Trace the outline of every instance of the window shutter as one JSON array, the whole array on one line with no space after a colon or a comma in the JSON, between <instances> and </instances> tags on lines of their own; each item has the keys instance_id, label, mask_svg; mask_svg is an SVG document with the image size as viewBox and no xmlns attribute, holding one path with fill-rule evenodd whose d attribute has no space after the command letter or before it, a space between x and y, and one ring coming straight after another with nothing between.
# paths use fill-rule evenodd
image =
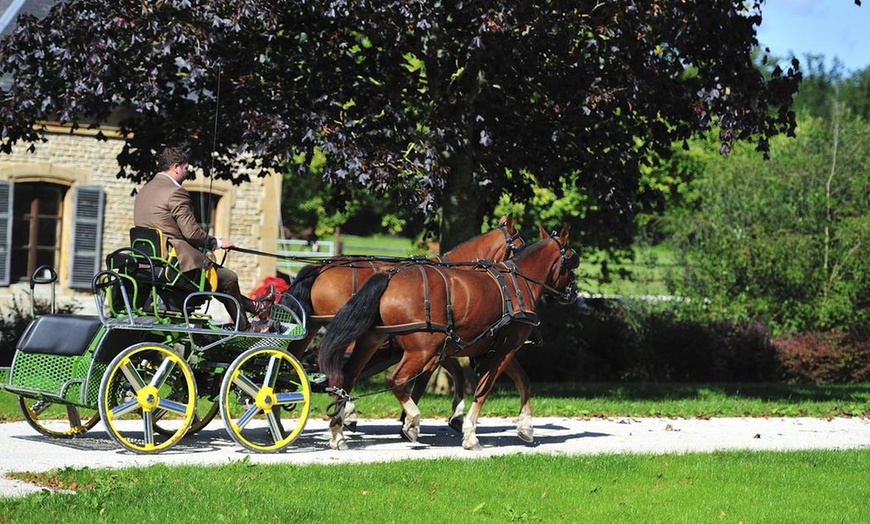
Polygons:
<instances>
[{"instance_id":1,"label":"window shutter","mask_svg":"<svg viewBox=\"0 0 870 524\"><path fill-rule=\"evenodd\" d=\"M73 288L90 288L95 274L100 270L102 249L101 242L102 238L104 207L104 190L98 186L74 187L73 201L72 238L68 287Z\"/></svg>"},{"instance_id":2,"label":"window shutter","mask_svg":"<svg viewBox=\"0 0 870 524\"><path fill-rule=\"evenodd\" d=\"M13 184L8 181L0 181L0 285L4 286L8 286L10 282L11 248L13 223L12 225L13 195Z\"/></svg>"}]
</instances>

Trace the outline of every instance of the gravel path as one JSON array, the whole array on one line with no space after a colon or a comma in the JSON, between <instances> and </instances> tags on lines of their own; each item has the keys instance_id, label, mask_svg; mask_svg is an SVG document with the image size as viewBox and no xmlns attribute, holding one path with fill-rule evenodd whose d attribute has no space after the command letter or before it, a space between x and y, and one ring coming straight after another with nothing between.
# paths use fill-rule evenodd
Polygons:
<instances>
[{"instance_id":1,"label":"gravel path","mask_svg":"<svg viewBox=\"0 0 870 524\"><path fill-rule=\"evenodd\" d=\"M37 472L60 468L147 466L153 464L223 464L249 457L253 463L338 464L447 457L476 458L518 453L575 454L707 452L717 450L781 450L870 448L870 419L854 418L817 419L807 418L719 418L715 419L621 418L580 419L544 417L535 419L535 442L527 446L516 437L514 420L504 418L481 418L478 433L483 450L467 451L461 448L459 435L448 428L443 420L424 419L419 442L413 444L399 439L399 422L392 420L360 420L357 433L348 433L349 449L342 452L328 450L325 420L311 420L302 434L281 454L249 454L229 438L220 421L213 422L199 434L188 437L166 452L154 455L137 455L122 450L110 439L101 423L85 436L75 439L52 439L39 435L23 422L0 424L0 496L17 496L40 490L35 486L6 479L5 473L15 471Z\"/></svg>"}]
</instances>

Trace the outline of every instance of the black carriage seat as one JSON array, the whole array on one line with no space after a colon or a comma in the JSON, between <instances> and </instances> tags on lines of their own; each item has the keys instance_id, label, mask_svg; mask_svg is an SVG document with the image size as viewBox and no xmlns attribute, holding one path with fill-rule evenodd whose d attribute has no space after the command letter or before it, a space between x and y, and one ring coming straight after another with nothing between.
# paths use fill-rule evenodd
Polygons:
<instances>
[{"instance_id":1,"label":"black carriage seat","mask_svg":"<svg viewBox=\"0 0 870 524\"><path fill-rule=\"evenodd\" d=\"M214 287L214 269L183 273L180 269L174 251L166 240L162 231L156 228L134 227L130 229L131 248L119 250L109 255L106 261L108 268L128 278L126 283L128 295L133 307L140 310L155 309L153 302L158 296L163 303L163 309L167 311L181 312L185 299L190 293L198 291L212 291ZM188 308L192 310L204 303L207 297L203 296L188 301ZM114 296L115 304L122 304L120 297ZM116 306L116 310L123 309Z\"/></svg>"},{"instance_id":2,"label":"black carriage seat","mask_svg":"<svg viewBox=\"0 0 870 524\"><path fill-rule=\"evenodd\" d=\"M46 314L32 321L25 330L18 343L18 349L23 352L69 356L79 356L83 354L94 340L102 324L98 316L62 314Z\"/></svg>"}]
</instances>

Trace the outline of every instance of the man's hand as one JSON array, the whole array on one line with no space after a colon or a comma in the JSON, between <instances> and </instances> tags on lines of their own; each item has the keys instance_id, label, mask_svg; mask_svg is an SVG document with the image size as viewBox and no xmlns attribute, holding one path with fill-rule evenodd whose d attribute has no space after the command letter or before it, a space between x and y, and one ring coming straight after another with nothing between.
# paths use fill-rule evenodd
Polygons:
<instances>
[{"instance_id":1,"label":"man's hand","mask_svg":"<svg viewBox=\"0 0 870 524\"><path fill-rule=\"evenodd\" d=\"M223 238L219 240L220 249L231 249L237 246L228 238Z\"/></svg>"}]
</instances>

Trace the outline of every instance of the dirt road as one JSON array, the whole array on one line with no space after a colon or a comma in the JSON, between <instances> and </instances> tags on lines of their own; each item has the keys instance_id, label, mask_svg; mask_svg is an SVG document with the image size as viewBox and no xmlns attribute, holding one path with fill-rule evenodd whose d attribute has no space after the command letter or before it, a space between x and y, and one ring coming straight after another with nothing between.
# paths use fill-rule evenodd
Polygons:
<instances>
[{"instance_id":1,"label":"dirt road","mask_svg":"<svg viewBox=\"0 0 870 524\"><path fill-rule=\"evenodd\" d=\"M459 435L448 428L443 420L424 419L419 442L413 444L399 439L399 422L392 420L360 420L357 433L349 433L349 449L341 452L328 449L325 420L311 420L302 435L283 452L276 454L249 454L229 438L220 421L215 421L197 435L189 436L168 451L154 455L138 455L121 450L108 436L101 423L83 437L68 440L52 439L39 435L23 422L0 424L0 496L22 495L40 488L3 478L8 471L43 471L59 468L147 466L153 464L223 464L249 457L253 463L307 463L338 464L413 459L432 459L440 457L476 458L519 453L575 454L704 452L735 449L770 450L870 448L870 419L838 418L827 420L800 418L637 419L633 418L577 419L552 417L535 419L535 443L526 445L516 437L514 421L503 418L483 418L477 431L483 450L467 451L461 448Z\"/></svg>"}]
</instances>

